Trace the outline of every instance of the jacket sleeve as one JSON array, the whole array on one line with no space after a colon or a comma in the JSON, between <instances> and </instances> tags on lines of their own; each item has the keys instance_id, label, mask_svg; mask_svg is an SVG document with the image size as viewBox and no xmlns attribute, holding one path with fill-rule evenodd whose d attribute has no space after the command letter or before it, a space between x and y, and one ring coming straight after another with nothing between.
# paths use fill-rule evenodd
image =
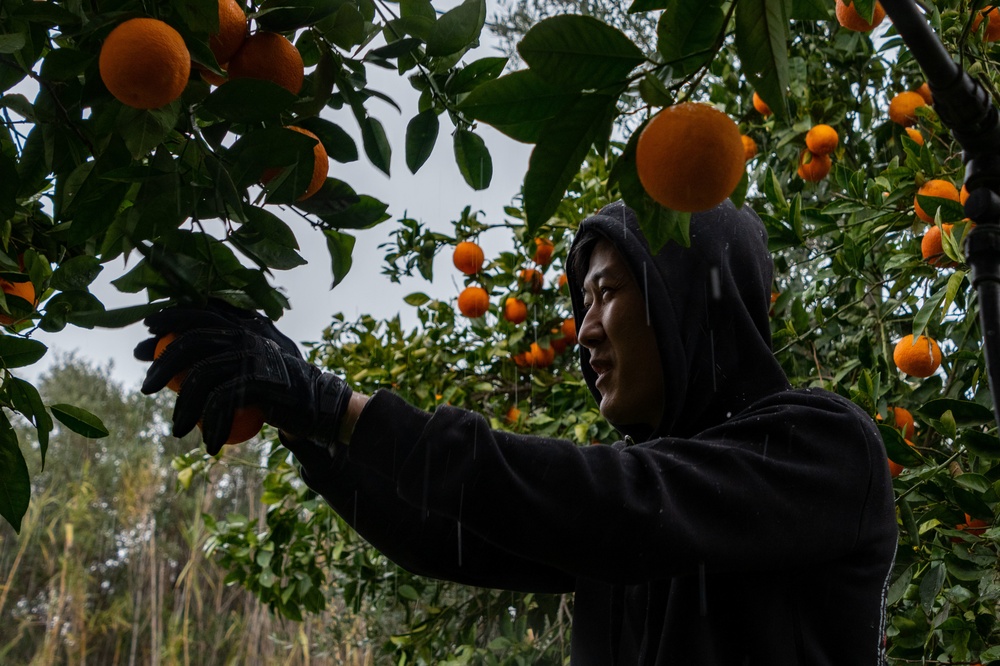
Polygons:
<instances>
[{"instance_id":1,"label":"jacket sleeve","mask_svg":"<svg viewBox=\"0 0 1000 666\"><path fill-rule=\"evenodd\" d=\"M397 416L406 411L405 402L389 393L376 394L359 420L350 448L350 483L336 493L358 492L357 508L373 486L383 503L375 513L393 517L397 524L373 534L372 543L399 555L401 565L429 540L442 539L457 547L440 525L462 526L463 565L483 556L483 569L508 563L512 577L529 562L538 569L617 584L632 584L695 571L701 566L730 571L772 569L833 560L864 546L873 522L895 531L887 466L881 441L870 419L846 400L790 390L761 401L740 415L691 439L663 438L632 445L578 447L571 442L492 431L483 416L447 406L408 421ZM344 497L330 502L344 507Z\"/></svg>"},{"instance_id":2,"label":"jacket sleeve","mask_svg":"<svg viewBox=\"0 0 1000 666\"><path fill-rule=\"evenodd\" d=\"M302 477L308 486L320 494L340 516L370 543L395 563L413 573L475 586L529 592L568 592L574 588L574 580L568 574L529 557L523 557L490 542L465 528L460 518L433 512L421 503L405 500L399 496L395 481L353 461L353 447L339 447L334 458L308 443L283 441L302 465ZM393 439L421 432L431 416L391 394L382 392L373 397L356 429L353 441L383 448L382 438Z\"/></svg>"}]
</instances>

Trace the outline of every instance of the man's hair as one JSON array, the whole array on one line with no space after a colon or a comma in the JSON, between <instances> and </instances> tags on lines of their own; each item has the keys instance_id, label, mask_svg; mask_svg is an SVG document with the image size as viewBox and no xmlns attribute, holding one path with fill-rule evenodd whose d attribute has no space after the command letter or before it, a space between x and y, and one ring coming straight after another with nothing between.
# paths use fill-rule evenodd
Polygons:
<instances>
[{"instance_id":1,"label":"man's hair","mask_svg":"<svg viewBox=\"0 0 1000 666\"><path fill-rule=\"evenodd\" d=\"M602 234L593 230L586 230L579 235L574 241L574 251L570 258L571 271L576 278L575 282L572 286L581 291L589 267L590 259L594 249L600 240L609 240Z\"/></svg>"}]
</instances>

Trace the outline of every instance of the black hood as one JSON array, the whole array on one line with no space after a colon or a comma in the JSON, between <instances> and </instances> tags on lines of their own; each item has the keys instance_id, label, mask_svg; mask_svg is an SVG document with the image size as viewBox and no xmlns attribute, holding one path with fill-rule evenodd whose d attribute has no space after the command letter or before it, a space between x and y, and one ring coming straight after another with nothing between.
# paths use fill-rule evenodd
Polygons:
<instances>
[{"instance_id":1,"label":"black hood","mask_svg":"<svg viewBox=\"0 0 1000 666\"><path fill-rule=\"evenodd\" d=\"M648 426L613 423L619 431L641 441L656 436L689 437L742 411L749 404L769 394L789 389L788 381L772 354L769 317L773 264L763 223L750 207L737 208L728 200L713 209L692 215L690 229L691 246L687 249L671 241L653 256L632 210L620 202L612 203L582 222L569 254L568 276L577 330L581 328L584 313L581 286L584 276L573 260L583 238L595 233L613 243L628 263L649 304L649 318L659 342L666 401L660 426L651 433ZM597 402L601 402L587 347L579 346L583 374Z\"/></svg>"}]
</instances>

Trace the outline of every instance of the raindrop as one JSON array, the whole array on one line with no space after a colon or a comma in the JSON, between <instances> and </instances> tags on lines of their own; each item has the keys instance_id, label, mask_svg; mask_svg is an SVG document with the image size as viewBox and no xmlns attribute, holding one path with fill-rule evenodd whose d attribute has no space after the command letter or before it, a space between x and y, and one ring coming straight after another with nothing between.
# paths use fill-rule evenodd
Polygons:
<instances>
[{"instance_id":1,"label":"raindrop","mask_svg":"<svg viewBox=\"0 0 1000 666\"><path fill-rule=\"evenodd\" d=\"M763 458L767 459L767 449L769 441L769 434L765 435L763 451Z\"/></svg>"},{"instance_id":2,"label":"raindrop","mask_svg":"<svg viewBox=\"0 0 1000 666\"><path fill-rule=\"evenodd\" d=\"M699 583L699 610L701 617L707 617L707 595L706 582L705 567L704 563L699 563L698 571Z\"/></svg>"},{"instance_id":3,"label":"raindrop","mask_svg":"<svg viewBox=\"0 0 1000 666\"><path fill-rule=\"evenodd\" d=\"M462 484L460 488L460 498L457 525L457 558L458 566L462 567L462 521L461 523L462 508L464 497L464 484Z\"/></svg>"},{"instance_id":4,"label":"raindrop","mask_svg":"<svg viewBox=\"0 0 1000 666\"><path fill-rule=\"evenodd\" d=\"M713 266L710 270L710 280L712 292L712 296L714 300L721 300L722 296L720 272L718 266Z\"/></svg>"},{"instance_id":5,"label":"raindrop","mask_svg":"<svg viewBox=\"0 0 1000 666\"><path fill-rule=\"evenodd\" d=\"M643 262L643 270L644 288L646 312L646 320L647 326L651 325L650 309L649 302L648 274L647 270L648 266L647 262Z\"/></svg>"},{"instance_id":6,"label":"raindrop","mask_svg":"<svg viewBox=\"0 0 1000 666\"><path fill-rule=\"evenodd\" d=\"M731 411L727 411L726 413L726 417L727 419L732 417L732 413Z\"/></svg>"},{"instance_id":7,"label":"raindrop","mask_svg":"<svg viewBox=\"0 0 1000 666\"><path fill-rule=\"evenodd\" d=\"M715 370L716 366L715 358L714 335L714 328L709 330L710 343L711 365L713 369L712 376L713 392L717 392L716 374Z\"/></svg>"}]
</instances>

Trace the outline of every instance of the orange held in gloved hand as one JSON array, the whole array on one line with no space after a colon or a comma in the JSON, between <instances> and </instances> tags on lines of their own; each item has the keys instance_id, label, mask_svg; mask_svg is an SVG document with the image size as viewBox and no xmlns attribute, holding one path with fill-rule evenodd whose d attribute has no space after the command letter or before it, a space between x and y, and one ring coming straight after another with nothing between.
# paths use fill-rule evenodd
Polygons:
<instances>
[{"instance_id":1,"label":"orange held in gloved hand","mask_svg":"<svg viewBox=\"0 0 1000 666\"><path fill-rule=\"evenodd\" d=\"M246 409L259 409L264 421L290 435L311 441L330 451L338 436L340 420L345 411L352 392L343 380L306 362L293 342L277 330L269 320L259 314L214 300L207 308L180 307L163 310L146 318L145 322L154 337L140 343L135 350L136 358L153 362L140 389L149 395L162 389L176 376L186 371L173 414L173 434L182 437L200 422L208 452L214 456L229 441L236 422L241 416L253 416ZM157 359L155 350L158 339L170 333L177 336Z\"/></svg>"}]
</instances>

